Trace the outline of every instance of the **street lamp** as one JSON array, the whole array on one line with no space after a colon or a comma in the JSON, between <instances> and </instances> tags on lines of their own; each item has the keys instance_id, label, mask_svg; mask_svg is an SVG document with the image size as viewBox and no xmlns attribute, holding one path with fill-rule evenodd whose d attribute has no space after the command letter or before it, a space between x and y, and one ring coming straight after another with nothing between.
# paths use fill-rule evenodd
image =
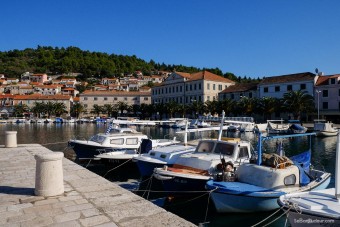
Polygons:
<instances>
[{"instance_id":1,"label":"street lamp","mask_svg":"<svg viewBox=\"0 0 340 227\"><path fill-rule=\"evenodd\" d=\"M318 121L319 119L319 95L321 91L320 90L316 90L316 92L318 97L317 101L318 115Z\"/></svg>"}]
</instances>

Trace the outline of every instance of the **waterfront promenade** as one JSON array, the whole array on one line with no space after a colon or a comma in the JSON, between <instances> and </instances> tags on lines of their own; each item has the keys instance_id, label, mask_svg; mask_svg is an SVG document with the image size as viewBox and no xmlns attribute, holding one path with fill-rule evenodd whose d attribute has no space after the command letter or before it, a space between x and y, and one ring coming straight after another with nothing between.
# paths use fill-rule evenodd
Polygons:
<instances>
[{"instance_id":1,"label":"waterfront promenade","mask_svg":"<svg viewBox=\"0 0 340 227\"><path fill-rule=\"evenodd\" d=\"M195 226L195 225L167 211L105 179L67 159L63 157L63 175L65 192L62 195L50 197L34 196L35 187L36 161L33 155L53 152L48 149L38 144L20 144L15 148L7 148L3 145L0 145L0 226L61 226L65 227L72 226L99 226L103 227L114 226Z\"/></svg>"}]
</instances>

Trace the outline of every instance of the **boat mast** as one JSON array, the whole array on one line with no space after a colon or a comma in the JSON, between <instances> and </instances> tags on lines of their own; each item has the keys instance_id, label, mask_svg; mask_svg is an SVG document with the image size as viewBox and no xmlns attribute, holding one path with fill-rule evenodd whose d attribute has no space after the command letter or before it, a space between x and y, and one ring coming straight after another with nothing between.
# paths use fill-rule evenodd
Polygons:
<instances>
[{"instance_id":1,"label":"boat mast","mask_svg":"<svg viewBox=\"0 0 340 227\"><path fill-rule=\"evenodd\" d=\"M336 165L335 176L335 197L340 203L340 135L339 131L337 136L336 153L336 162L335 167Z\"/></svg>"},{"instance_id":2,"label":"boat mast","mask_svg":"<svg viewBox=\"0 0 340 227\"><path fill-rule=\"evenodd\" d=\"M222 134L224 123L225 113L223 109L222 113L222 117L221 120L219 133L218 137L218 141L220 141L222 136Z\"/></svg>"}]
</instances>

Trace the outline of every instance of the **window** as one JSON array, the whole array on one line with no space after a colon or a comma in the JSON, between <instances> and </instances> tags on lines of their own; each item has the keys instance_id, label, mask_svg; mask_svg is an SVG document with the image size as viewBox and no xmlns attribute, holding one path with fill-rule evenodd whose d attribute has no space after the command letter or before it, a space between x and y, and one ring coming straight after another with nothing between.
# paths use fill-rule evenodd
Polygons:
<instances>
[{"instance_id":1,"label":"window","mask_svg":"<svg viewBox=\"0 0 340 227\"><path fill-rule=\"evenodd\" d=\"M208 82L207 86L207 90L210 90L210 84Z\"/></svg>"},{"instance_id":2,"label":"window","mask_svg":"<svg viewBox=\"0 0 340 227\"><path fill-rule=\"evenodd\" d=\"M107 97L104 97L104 101L107 101Z\"/></svg>"},{"instance_id":3,"label":"window","mask_svg":"<svg viewBox=\"0 0 340 227\"><path fill-rule=\"evenodd\" d=\"M293 174L290 175L285 177L284 180L284 185L288 186L289 185L295 185L296 181L296 176Z\"/></svg>"},{"instance_id":4,"label":"window","mask_svg":"<svg viewBox=\"0 0 340 227\"><path fill-rule=\"evenodd\" d=\"M323 98L324 97L328 97L328 90L323 90L322 93Z\"/></svg>"},{"instance_id":5,"label":"window","mask_svg":"<svg viewBox=\"0 0 340 227\"><path fill-rule=\"evenodd\" d=\"M86 104L84 104L84 107L87 108L89 106Z\"/></svg>"},{"instance_id":6,"label":"window","mask_svg":"<svg viewBox=\"0 0 340 227\"><path fill-rule=\"evenodd\" d=\"M218 85L218 88L221 92L222 88L222 85Z\"/></svg>"},{"instance_id":7,"label":"window","mask_svg":"<svg viewBox=\"0 0 340 227\"><path fill-rule=\"evenodd\" d=\"M323 109L328 109L328 102L323 102Z\"/></svg>"},{"instance_id":8,"label":"window","mask_svg":"<svg viewBox=\"0 0 340 227\"><path fill-rule=\"evenodd\" d=\"M94 97L94 101L97 101L99 99L96 97Z\"/></svg>"},{"instance_id":9,"label":"window","mask_svg":"<svg viewBox=\"0 0 340 227\"><path fill-rule=\"evenodd\" d=\"M214 153L221 154L229 156L232 156L234 151L234 145L230 144L222 143L217 143L215 148Z\"/></svg>"},{"instance_id":10,"label":"window","mask_svg":"<svg viewBox=\"0 0 340 227\"><path fill-rule=\"evenodd\" d=\"M305 90L306 88L306 84L300 84L300 88L301 90Z\"/></svg>"},{"instance_id":11,"label":"window","mask_svg":"<svg viewBox=\"0 0 340 227\"><path fill-rule=\"evenodd\" d=\"M275 86L275 92L279 92L280 90L280 86Z\"/></svg>"},{"instance_id":12,"label":"window","mask_svg":"<svg viewBox=\"0 0 340 227\"><path fill-rule=\"evenodd\" d=\"M249 92L249 98L252 98L252 94L253 93Z\"/></svg>"},{"instance_id":13,"label":"window","mask_svg":"<svg viewBox=\"0 0 340 227\"><path fill-rule=\"evenodd\" d=\"M287 85L287 91L292 91L292 85Z\"/></svg>"},{"instance_id":14,"label":"window","mask_svg":"<svg viewBox=\"0 0 340 227\"><path fill-rule=\"evenodd\" d=\"M126 145L134 145L138 144L138 138L137 137L135 138L127 138L126 141Z\"/></svg>"},{"instance_id":15,"label":"window","mask_svg":"<svg viewBox=\"0 0 340 227\"><path fill-rule=\"evenodd\" d=\"M197 148L197 152L211 152L214 146L214 142L210 141L204 141L200 143Z\"/></svg>"},{"instance_id":16,"label":"window","mask_svg":"<svg viewBox=\"0 0 340 227\"><path fill-rule=\"evenodd\" d=\"M144 100L148 100L148 97L144 97Z\"/></svg>"},{"instance_id":17,"label":"window","mask_svg":"<svg viewBox=\"0 0 340 227\"><path fill-rule=\"evenodd\" d=\"M201 84L197 84L199 85L198 88L200 91L201 89Z\"/></svg>"},{"instance_id":18,"label":"window","mask_svg":"<svg viewBox=\"0 0 340 227\"><path fill-rule=\"evenodd\" d=\"M263 92L266 93L268 93L268 87L264 87L264 88Z\"/></svg>"},{"instance_id":19,"label":"window","mask_svg":"<svg viewBox=\"0 0 340 227\"><path fill-rule=\"evenodd\" d=\"M121 145L125 144L124 143L124 139L122 138L118 138L120 139L112 139L110 140L110 144Z\"/></svg>"},{"instance_id":20,"label":"window","mask_svg":"<svg viewBox=\"0 0 340 227\"><path fill-rule=\"evenodd\" d=\"M232 94L230 95L231 99L234 99L234 97L235 99L234 94Z\"/></svg>"},{"instance_id":21,"label":"window","mask_svg":"<svg viewBox=\"0 0 340 227\"><path fill-rule=\"evenodd\" d=\"M114 97L114 100L117 100L117 97Z\"/></svg>"},{"instance_id":22,"label":"window","mask_svg":"<svg viewBox=\"0 0 340 227\"><path fill-rule=\"evenodd\" d=\"M124 100L127 101L127 97L124 97Z\"/></svg>"},{"instance_id":23,"label":"window","mask_svg":"<svg viewBox=\"0 0 340 227\"><path fill-rule=\"evenodd\" d=\"M88 100L88 98L86 97L84 97L84 100Z\"/></svg>"},{"instance_id":24,"label":"window","mask_svg":"<svg viewBox=\"0 0 340 227\"><path fill-rule=\"evenodd\" d=\"M198 85L194 84L194 90L197 90L197 86Z\"/></svg>"},{"instance_id":25,"label":"window","mask_svg":"<svg viewBox=\"0 0 340 227\"><path fill-rule=\"evenodd\" d=\"M240 147L239 156L239 158L248 158L248 151L247 147Z\"/></svg>"},{"instance_id":26,"label":"window","mask_svg":"<svg viewBox=\"0 0 340 227\"><path fill-rule=\"evenodd\" d=\"M330 84L335 84L335 78L331 78L330 80Z\"/></svg>"},{"instance_id":27,"label":"window","mask_svg":"<svg viewBox=\"0 0 340 227\"><path fill-rule=\"evenodd\" d=\"M213 90L217 89L216 88L216 85L214 83L213 85Z\"/></svg>"},{"instance_id":28,"label":"window","mask_svg":"<svg viewBox=\"0 0 340 227\"><path fill-rule=\"evenodd\" d=\"M190 91L192 91L192 85L190 83Z\"/></svg>"}]
</instances>

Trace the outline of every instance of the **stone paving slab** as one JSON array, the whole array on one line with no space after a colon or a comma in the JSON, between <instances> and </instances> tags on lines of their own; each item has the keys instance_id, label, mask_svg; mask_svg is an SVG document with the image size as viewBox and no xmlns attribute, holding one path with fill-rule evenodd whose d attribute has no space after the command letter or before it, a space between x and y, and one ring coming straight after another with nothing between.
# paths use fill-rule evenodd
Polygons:
<instances>
[{"instance_id":1,"label":"stone paving slab","mask_svg":"<svg viewBox=\"0 0 340 227\"><path fill-rule=\"evenodd\" d=\"M34 196L36 162L33 155L53 152L48 149L38 144L21 144L14 148L6 148L0 144L0 226L12 226L29 227L50 226L59 227L78 226L82 227L93 226L107 227L116 226L195 226L195 225L159 207L112 182L109 181L63 157L63 163L64 185L65 191L62 195L50 197Z\"/></svg>"}]
</instances>

